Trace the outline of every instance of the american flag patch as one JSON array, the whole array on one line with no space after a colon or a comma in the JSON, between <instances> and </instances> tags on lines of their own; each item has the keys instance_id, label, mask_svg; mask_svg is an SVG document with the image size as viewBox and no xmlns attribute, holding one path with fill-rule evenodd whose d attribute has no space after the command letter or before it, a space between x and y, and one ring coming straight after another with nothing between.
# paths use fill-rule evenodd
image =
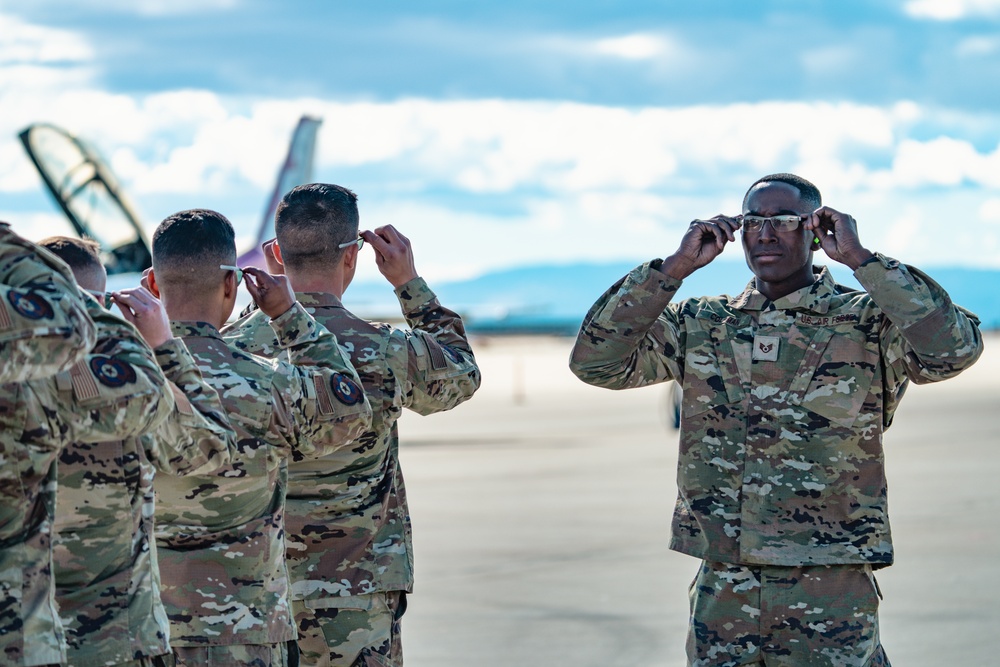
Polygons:
<instances>
[{"instance_id":1,"label":"american flag patch","mask_svg":"<svg viewBox=\"0 0 1000 667\"><path fill-rule=\"evenodd\" d=\"M81 361L74 365L71 372L72 383L75 397L80 401L91 400L99 396L99 391L94 377L85 361Z\"/></svg>"}]
</instances>

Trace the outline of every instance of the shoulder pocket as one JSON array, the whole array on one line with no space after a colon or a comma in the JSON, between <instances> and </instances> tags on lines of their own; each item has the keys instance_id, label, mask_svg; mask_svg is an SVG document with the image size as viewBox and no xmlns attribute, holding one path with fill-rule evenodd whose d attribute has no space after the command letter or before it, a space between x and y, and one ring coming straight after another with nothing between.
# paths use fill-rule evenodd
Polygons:
<instances>
[{"instance_id":1,"label":"shoulder pocket","mask_svg":"<svg viewBox=\"0 0 1000 667\"><path fill-rule=\"evenodd\" d=\"M417 370L426 380L435 380L459 376L467 374L463 358L453 350L432 340L427 340L421 335L414 333L409 336L409 343L413 351Z\"/></svg>"}]
</instances>

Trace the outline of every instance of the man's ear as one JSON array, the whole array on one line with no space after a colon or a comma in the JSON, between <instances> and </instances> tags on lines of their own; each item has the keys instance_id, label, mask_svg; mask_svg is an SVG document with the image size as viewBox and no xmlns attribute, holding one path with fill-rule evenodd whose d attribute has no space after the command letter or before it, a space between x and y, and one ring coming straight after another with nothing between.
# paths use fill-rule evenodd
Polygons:
<instances>
[{"instance_id":1,"label":"man's ear","mask_svg":"<svg viewBox=\"0 0 1000 667\"><path fill-rule=\"evenodd\" d=\"M238 288L238 285L236 281L236 272L232 271L228 271L224 279L223 285L224 287L224 296L227 298L231 298L236 292Z\"/></svg>"},{"instance_id":2,"label":"man's ear","mask_svg":"<svg viewBox=\"0 0 1000 667\"><path fill-rule=\"evenodd\" d=\"M284 263L279 243L275 240L272 247L273 253L276 260L280 265L284 266Z\"/></svg>"},{"instance_id":3,"label":"man's ear","mask_svg":"<svg viewBox=\"0 0 1000 667\"><path fill-rule=\"evenodd\" d=\"M811 243L810 244L810 250L814 252L821 249L821 245L820 240L817 236L814 235Z\"/></svg>"},{"instance_id":4,"label":"man's ear","mask_svg":"<svg viewBox=\"0 0 1000 667\"><path fill-rule=\"evenodd\" d=\"M342 260L344 268L349 272L355 270L360 249L355 243L347 248Z\"/></svg>"},{"instance_id":5,"label":"man's ear","mask_svg":"<svg viewBox=\"0 0 1000 667\"><path fill-rule=\"evenodd\" d=\"M159 288L156 279L154 270L151 267L145 277L148 284L148 289L156 298L160 299L161 297Z\"/></svg>"}]
</instances>

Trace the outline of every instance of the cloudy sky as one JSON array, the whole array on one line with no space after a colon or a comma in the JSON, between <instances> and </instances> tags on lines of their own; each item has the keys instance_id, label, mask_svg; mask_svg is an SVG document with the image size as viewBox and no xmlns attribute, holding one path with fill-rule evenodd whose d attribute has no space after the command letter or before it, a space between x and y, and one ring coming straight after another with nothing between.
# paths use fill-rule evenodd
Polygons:
<instances>
[{"instance_id":1,"label":"cloudy sky","mask_svg":"<svg viewBox=\"0 0 1000 667\"><path fill-rule=\"evenodd\" d=\"M917 265L1000 265L1000 0L785 0L678 2L584 0L574 3L475 3L457 0L363 3L292 0L0 0L0 216L30 237L64 229L15 135L31 122L50 121L88 139L107 157L151 230L162 217L182 208L211 207L226 213L245 237L256 228L294 123L304 113L322 117L315 178L350 186L360 194L363 227L392 223L413 239L420 271L432 279L462 278L497 268L545 262L642 259L671 253L690 219L737 211L746 186L765 172L794 171L819 184L827 204L856 216L866 245Z\"/></svg>"}]
</instances>

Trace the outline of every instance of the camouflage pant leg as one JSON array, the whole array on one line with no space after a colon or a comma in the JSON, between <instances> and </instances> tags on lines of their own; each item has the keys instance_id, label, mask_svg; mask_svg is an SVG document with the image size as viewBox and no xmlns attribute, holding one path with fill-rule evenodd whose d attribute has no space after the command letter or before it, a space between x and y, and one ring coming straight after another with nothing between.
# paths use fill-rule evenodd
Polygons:
<instances>
[{"instance_id":1,"label":"camouflage pant leg","mask_svg":"<svg viewBox=\"0 0 1000 667\"><path fill-rule=\"evenodd\" d=\"M802 665L840 667L888 667L889 663L879 642L877 611L878 593L870 569L865 566L756 567L704 562L690 590L691 616L687 646L690 667L732 667L761 664L789 667Z\"/></svg>"},{"instance_id":2,"label":"camouflage pant leg","mask_svg":"<svg viewBox=\"0 0 1000 667\"><path fill-rule=\"evenodd\" d=\"M313 609L305 607L300 601L293 601L293 610L299 634L300 665L306 667L401 667L403 663L401 646L400 619L406 607L406 594L398 591L351 598L350 606Z\"/></svg>"},{"instance_id":3,"label":"camouflage pant leg","mask_svg":"<svg viewBox=\"0 0 1000 667\"><path fill-rule=\"evenodd\" d=\"M144 657L115 664L110 667L174 667L175 663L173 655L167 654L165 655L150 657Z\"/></svg>"},{"instance_id":4,"label":"camouflage pant leg","mask_svg":"<svg viewBox=\"0 0 1000 667\"><path fill-rule=\"evenodd\" d=\"M288 643L283 642L272 644L257 644L187 647L173 647L174 659L174 667L296 667L290 663Z\"/></svg>"}]
</instances>

